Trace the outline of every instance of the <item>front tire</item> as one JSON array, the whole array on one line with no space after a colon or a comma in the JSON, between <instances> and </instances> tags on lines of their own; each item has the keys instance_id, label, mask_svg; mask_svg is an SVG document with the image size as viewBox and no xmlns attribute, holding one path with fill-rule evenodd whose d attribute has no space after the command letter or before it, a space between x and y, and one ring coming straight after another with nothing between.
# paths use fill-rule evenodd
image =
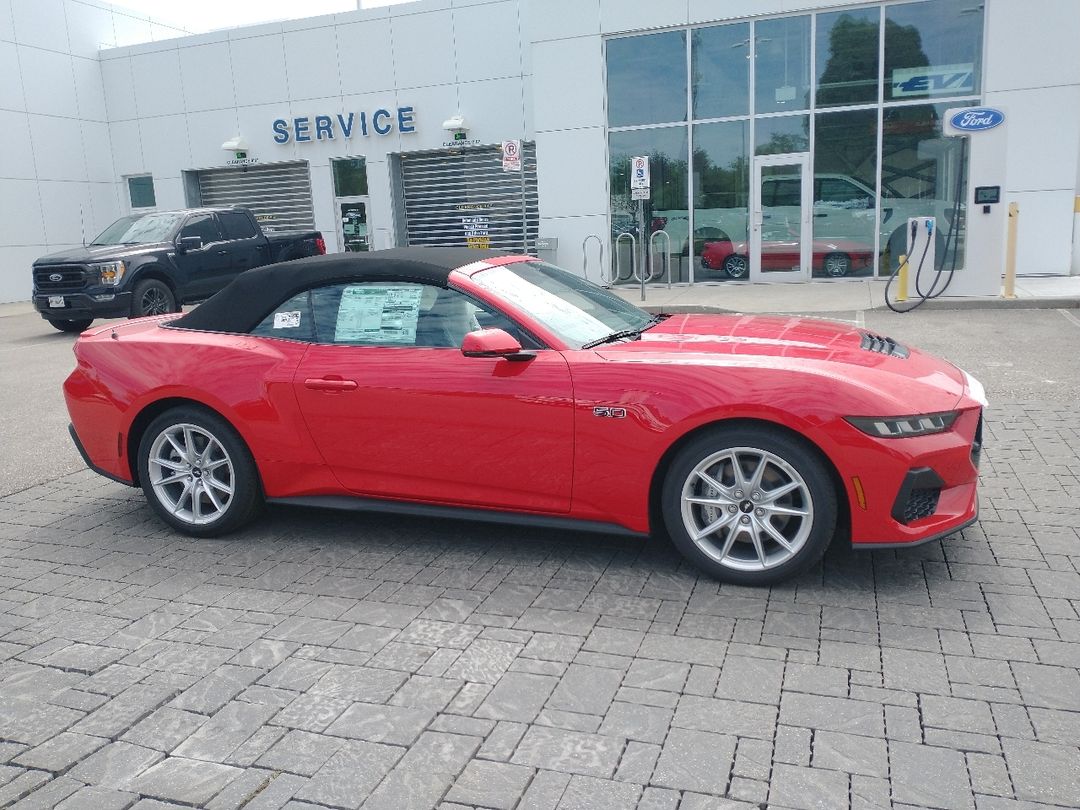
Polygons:
<instances>
[{"instance_id":1,"label":"front tire","mask_svg":"<svg viewBox=\"0 0 1080 810\"><path fill-rule=\"evenodd\" d=\"M837 525L837 492L824 462L813 450L798 439L770 426L720 426L695 438L677 453L665 477L661 498L664 523L676 547L692 563L721 581L752 586L768 585L791 577L818 563L832 539Z\"/></svg>"},{"instance_id":2,"label":"front tire","mask_svg":"<svg viewBox=\"0 0 1080 810\"><path fill-rule=\"evenodd\" d=\"M92 323L94 319L76 319L74 320L50 320L49 323L56 329L65 333L80 333L86 330Z\"/></svg>"},{"instance_id":3,"label":"front tire","mask_svg":"<svg viewBox=\"0 0 1080 810\"><path fill-rule=\"evenodd\" d=\"M151 278L142 280L135 285L133 292L131 308L131 318L165 314L177 311L175 295L169 286L160 280Z\"/></svg>"},{"instance_id":4,"label":"front tire","mask_svg":"<svg viewBox=\"0 0 1080 810\"><path fill-rule=\"evenodd\" d=\"M847 254L836 252L826 255L823 261L823 268L827 276L831 278L841 278L847 276L851 268L851 259Z\"/></svg>"},{"instance_id":5,"label":"front tire","mask_svg":"<svg viewBox=\"0 0 1080 810\"><path fill-rule=\"evenodd\" d=\"M169 410L153 420L142 436L138 451L138 467L139 479L148 502L162 520L180 532L197 537L215 537L231 532L252 520L262 508L263 500L256 465L243 440L225 420L213 413L194 407L177 407Z\"/></svg>"},{"instance_id":6,"label":"front tire","mask_svg":"<svg viewBox=\"0 0 1080 810\"><path fill-rule=\"evenodd\" d=\"M749 265L747 256L737 254L733 254L726 257L722 265L723 270L731 279L745 279L749 273Z\"/></svg>"}]
</instances>

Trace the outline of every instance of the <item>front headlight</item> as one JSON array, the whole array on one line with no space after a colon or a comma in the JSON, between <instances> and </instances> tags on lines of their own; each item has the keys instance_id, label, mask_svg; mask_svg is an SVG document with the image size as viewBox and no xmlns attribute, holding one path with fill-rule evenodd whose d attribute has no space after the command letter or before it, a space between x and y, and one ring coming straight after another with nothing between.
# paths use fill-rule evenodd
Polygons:
<instances>
[{"instance_id":1,"label":"front headlight","mask_svg":"<svg viewBox=\"0 0 1080 810\"><path fill-rule=\"evenodd\" d=\"M846 417L845 420L861 431L869 435L882 438L903 438L921 436L944 432L950 428L958 416L958 411L928 414L892 417Z\"/></svg>"},{"instance_id":2,"label":"front headlight","mask_svg":"<svg viewBox=\"0 0 1080 810\"><path fill-rule=\"evenodd\" d=\"M116 261L94 264L90 265L91 269L97 271L100 275L100 280L102 284L110 286L119 286L126 270L126 266L124 261Z\"/></svg>"}]
</instances>

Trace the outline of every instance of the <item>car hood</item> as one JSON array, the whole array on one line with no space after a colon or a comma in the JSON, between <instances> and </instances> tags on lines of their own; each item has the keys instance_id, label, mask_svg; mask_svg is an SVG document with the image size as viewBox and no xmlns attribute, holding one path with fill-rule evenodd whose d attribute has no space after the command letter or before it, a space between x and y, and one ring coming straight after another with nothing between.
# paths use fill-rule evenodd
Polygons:
<instances>
[{"instance_id":1,"label":"car hood","mask_svg":"<svg viewBox=\"0 0 1080 810\"><path fill-rule=\"evenodd\" d=\"M894 400L899 412L913 413L926 406L927 397L949 409L963 396L966 384L963 373L950 363L906 346L907 357L889 355L887 346L875 340L881 336L837 322L799 317L696 315L672 315L642 334L640 339L598 347L597 352L608 361L692 364L711 366L754 366L804 372L832 378L841 384L853 385Z\"/></svg>"},{"instance_id":2,"label":"car hood","mask_svg":"<svg viewBox=\"0 0 1080 810\"><path fill-rule=\"evenodd\" d=\"M136 256L172 248L172 244L168 242L131 245L90 245L82 247L70 248L35 259L34 265L75 264L80 264L130 258Z\"/></svg>"}]
</instances>

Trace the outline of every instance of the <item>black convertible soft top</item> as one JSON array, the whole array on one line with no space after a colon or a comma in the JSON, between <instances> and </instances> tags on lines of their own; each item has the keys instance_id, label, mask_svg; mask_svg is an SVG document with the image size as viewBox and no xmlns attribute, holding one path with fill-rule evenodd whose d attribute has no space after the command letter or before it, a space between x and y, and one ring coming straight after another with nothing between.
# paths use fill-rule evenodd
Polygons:
<instances>
[{"instance_id":1,"label":"black convertible soft top","mask_svg":"<svg viewBox=\"0 0 1080 810\"><path fill-rule=\"evenodd\" d=\"M256 326L274 307L306 289L340 282L397 279L427 283L446 287L450 271L471 263L514 254L500 251L459 248L433 248L413 247L389 249L364 253L343 253L305 258L257 268L242 273L226 287L190 312L167 325L172 327L217 332L246 333Z\"/></svg>"}]
</instances>

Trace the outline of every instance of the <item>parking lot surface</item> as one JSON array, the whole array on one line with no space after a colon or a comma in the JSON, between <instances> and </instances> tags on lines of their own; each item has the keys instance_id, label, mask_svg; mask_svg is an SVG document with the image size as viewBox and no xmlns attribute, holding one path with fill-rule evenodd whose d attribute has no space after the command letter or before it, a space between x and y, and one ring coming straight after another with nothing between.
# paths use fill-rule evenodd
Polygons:
<instances>
[{"instance_id":1,"label":"parking lot surface","mask_svg":"<svg viewBox=\"0 0 1080 810\"><path fill-rule=\"evenodd\" d=\"M942 354L982 378L990 394L979 523L943 542L899 551L856 552L836 545L821 565L798 580L765 590L722 586L687 566L665 540L611 540L598 535L273 507L249 530L215 541L174 535L153 518L140 493L81 470L67 438L59 384L71 366L70 340L29 315L3 317L0 376L5 472L0 496L0 806L89 810L96 808L484 808L917 808L996 810L1080 805L1080 322L1054 310L850 314L866 327Z\"/></svg>"}]
</instances>

